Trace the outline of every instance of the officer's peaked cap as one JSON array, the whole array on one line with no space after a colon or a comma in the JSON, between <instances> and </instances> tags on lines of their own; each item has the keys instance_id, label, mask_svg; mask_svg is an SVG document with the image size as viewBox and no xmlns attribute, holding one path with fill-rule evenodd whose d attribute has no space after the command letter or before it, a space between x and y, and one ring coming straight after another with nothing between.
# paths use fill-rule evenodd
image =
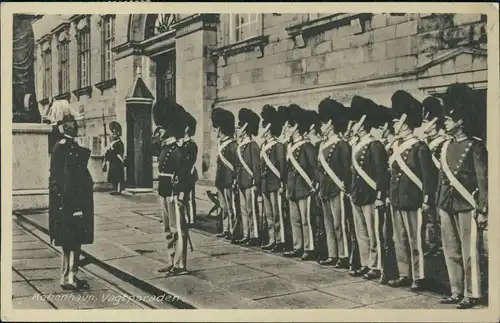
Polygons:
<instances>
[{"instance_id":1,"label":"officer's peaked cap","mask_svg":"<svg viewBox=\"0 0 500 323\"><path fill-rule=\"evenodd\" d=\"M247 124L246 130L248 134L255 136L258 134L258 133L260 118L256 113L251 110L246 108L242 108L239 112L238 117L239 121L239 125L242 126L245 124Z\"/></svg>"},{"instance_id":2,"label":"officer's peaked cap","mask_svg":"<svg viewBox=\"0 0 500 323\"><path fill-rule=\"evenodd\" d=\"M411 126L415 127L419 127L422 122L422 118L423 108L421 103L409 93L403 90L398 90L391 97L393 113L394 113L395 117L400 117L404 114L406 114L406 119L405 123Z\"/></svg>"}]
</instances>

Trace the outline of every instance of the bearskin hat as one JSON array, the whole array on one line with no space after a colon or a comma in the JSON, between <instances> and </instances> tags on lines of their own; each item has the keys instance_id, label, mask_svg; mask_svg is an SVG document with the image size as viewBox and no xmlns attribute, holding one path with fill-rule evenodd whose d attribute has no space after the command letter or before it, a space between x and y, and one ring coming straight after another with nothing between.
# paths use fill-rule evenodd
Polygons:
<instances>
[{"instance_id":1,"label":"bearskin hat","mask_svg":"<svg viewBox=\"0 0 500 323\"><path fill-rule=\"evenodd\" d=\"M478 100L473 90L465 84L461 83L456 83L449 86L446 91L444 98L444 106L446 114L450 116L453 120L457 121L461 119L463 122L463 129L466 134L471 137L473 136L478 137L485 138L486 134L485 130L486 126L486 104L478 104Z\"/></svg>"},{"instance_id":2,"label":"bearskin hat","mask_svg":"<svg viewBox=\"0 0 500 323\"><path fill-rule=\"evenodd\" d=\"M153 107L153 118L156 125L162 127L166 130L167 136L172 136L178 138L184 137L186 124L186 113L183 107L175 102L171 100L167 99L159 99Z\"/></svg>"},{"instance_id":3,"label":"bearskin hat","mask_svg":"<svg viewBox=\"0 0 500 323\"><path fill-rule=\"evenodd\" d=\"M309 130L314 129L315 132L318 133L321 131L321 120L319 115L317 111L311 110L304 110L304 116L307 121L309 126Z\"/></svg>"},{"instance_id":4,"label":"bearskin hat","mask_svg":"<svg viewBox=\"0 0 500 323\"><path fill-rule=\"evenodd\" d=\"M122 132L122 128L120 124L117 121L113 121L109 124L109 128L112 133L117 135L120 136L121 136Z\"/></svg>"},{"instance_id":5,"label":"bearskin hat","mask_svg":"<svg viewBox=\"0 0 500 323\"><path fill-rule=\"evenodd\" d=\"M377 126L381 124L381 120L384 117L378 114L378 106L376 103L369 99L357 95L352 98L351 105L351 120L355 121L359 121L363 116L366 116L362 126L366 129L369 129Z\"/></svg>"},{"instance_id":6,"label":"bearskin hat","mask_svg":"<svg viewBox=\"0 0 500 323\"><path fill-rule=\"evenodd\" d=\"M239 122L239 126L241 127L245 124L247 124L246 131L249 135L256 136L258 133L260 118L256 113L251 110L246 108L242 108L239 112L238 116Z\"/></svg>"},{"instance_id":7,"label":"bearskin hat","mask_svg":"<svg viewBox=\"0 0 500 323\"><path fill-rule=\"evenodd\" d=\"M444 108L439 99L432 97L428 97L422 102L423 108L423 119L430 121L436 118L436 125L441 129L444 125L444 121L445 113Z\"/></svg>"},{"instance_id":8,"label":"bearskin hat","mask_svg":"<svg viewBox=\"0 0 500 323\"><path fill-rule=\"evenodd\" d=\"M400 118L404 114L406 114L406 119L405 123L412 128L418 128L422 123L422 110L423 112L422 104L410 94L403 90L398 90L393 94L391 98L392 104L392 110L396 118Z\"/></svg>"},{"instance_id":9,"label":"bearskin hat","mask_svg":"<svg viewBox=\"0 0 500 323\"><path fill-rule=\"evenodd\" d=\"M194 136L196 132L197 120L188 112L186 112L186 126L188 127L187 134L190 136Z\"/></svg>"},{"instance_id":10,"label":"bearskin hat","mask_svg":"<svg viewBox=\"0 0 500 323\"><path fill-rule=\"evenodd\" d=\"M282 113L281 113L273 107L269 105L265 105L261 111L262 125L263 127L267 127L270 124L269 130L272 136L277 137L281 135L283 126L285 122Z\"/></svg>"},{"instance_id":11,"label":"bearskin hat","mask_svg":"<svg viewBox=\"0 0 500 323\"><path fill-rule=\"evenodd\" d=\"M221 108L214 108L212 111L212 124L214 128L219 128L222 134L227 135L225 136L233 137L235 132L235 117L231 112Z\"/></svg>"},{"instance_id":12,"label":"bearskin hat","mask_svg":"<svg viewBox=\"0 0 500 323\"><path fill-rule=\"evenodd\" d=\"M344 106L340 103L328 97L324 99L320 102L318 107L318 111L321 121L326 123L331 120L333 122L339 121L341 119L346 119L346 117L343 112L344 112Z\"/></svg>"}]
</instances>

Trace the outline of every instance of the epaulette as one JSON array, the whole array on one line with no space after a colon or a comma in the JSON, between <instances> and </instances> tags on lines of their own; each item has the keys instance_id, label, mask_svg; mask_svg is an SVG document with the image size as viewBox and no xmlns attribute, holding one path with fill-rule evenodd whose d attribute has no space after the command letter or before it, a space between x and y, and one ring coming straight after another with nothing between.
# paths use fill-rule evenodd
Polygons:
<instances>
[{"instance_id":1,"label":"epaulette","mask_svg":"<svg viewBox=\"0 0 500 323\"><path fill-rule=\"evenodd\" d=\"M60 140L59 143L60 144L64 144L68 141L64 138Z\"/></svg>"}]
</instances>

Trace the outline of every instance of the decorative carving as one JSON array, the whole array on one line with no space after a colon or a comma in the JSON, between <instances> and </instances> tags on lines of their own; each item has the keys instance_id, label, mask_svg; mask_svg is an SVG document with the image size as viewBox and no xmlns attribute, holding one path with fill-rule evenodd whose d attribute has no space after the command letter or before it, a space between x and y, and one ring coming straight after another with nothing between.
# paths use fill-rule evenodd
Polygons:
<instances>
[{"instance_id":1,"label":"decorative carving","mask_svg":"<svg viewBox=\"0 0 500 323\"><path fill-rule=\"evenodd\" d=\"M67 93L63 93L58 95L54 97L54 100L67 100L69 102L71 97L71 93L69 92L65 92Z\"/></svg>"},{"instance_id":2,"label":"decorative carving","mask_svg":"<svg viewBox=\"0 0 500 323\"><path fill-rule=\"evenodd\" d=\"M159 14L155 15L149 15L146 21L146 39L167 32L172 29L172 25L176 23L177 19L177 14Z\"/></svg>"},{"instance_id":3,"label":"decorative carving","mask_svg":"<svg viewBox=\"0 0 500 323\"><path fill-rule=\"evenodd\" d=\"M258 51L259 53L258 59L264 57L264 50L265 46L269 43L269 35L264 36L258 36L254 37L232 44L212 50L211 56L215 59L218 59L223 56L224 62L223 66L227 65L227 58L244 52Z\"/></svg>"}]
</instances>

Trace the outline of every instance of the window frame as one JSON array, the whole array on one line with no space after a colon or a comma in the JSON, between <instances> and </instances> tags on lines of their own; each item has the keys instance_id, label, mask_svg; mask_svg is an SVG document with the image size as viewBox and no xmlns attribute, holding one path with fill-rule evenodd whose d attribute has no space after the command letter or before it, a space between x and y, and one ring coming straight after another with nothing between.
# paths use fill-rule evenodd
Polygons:
<instances>
[{"instance_id":1,"label":"window frame","mask_svg":"<svg viewBox=\"0 0 500 323\"><path fill-rule=\"evenodd\" d=\"M77 32L77 67L78 65L77 73L78 71L77 80L78 80L77 84L79 89L91 86L91 70L90 66L91 62L91 35L90 28L87 26ZM83 58L85 58L85 67L86 77L84 81L83 76L83 67L82 69L83 62ZM82 44L84 40L87 46L87 47L82 50ZM83 38L86 36L86 39Z\"/></svg>"},{"instance_id":2,"label":"window frame","mask_svg":"<svg viewBox=\"0 0 500 323\"><path fill-rule=\"evenodd\" d=\"M42 53L43 73L43 93L44 99L48 99L48 98L52 97L52 51L50 45L48 48L44 49Z\"/></svg>"},{"instance_id":3,"label":"window frame","mask_svg":"<svg viewBox=\"0 0 500 323\"><path fill-rule=\"evenodd\" d=\"M229 44L244 42L253 38L263 35L263 13L231 13L229 19ZM250 18L252 14L255 15L254 20L250 20L244 24L238 23L240 15L249 15ZM245 27L250 27L248 35L242 39L238 30L242 31L241 30Z\"/></svg>"},{"instance_id":4,"label":"window frame","mask_svg":"<svg viewBox=\"0 0 500 323\"><path fill-rule=\"evenodd\" d=\"M70 60L69 51L69 45L70 41L66 39L58 42L58 90L60 94L68 93L70 90L70 67L69 58Z\"/></svg>"},{"instance_id":5,"label":"window frame","mask_svg":"<svg viewBox=\"0 0 500 323\"><path fill-rule=\"evenodd\" d=\"M102 31L101 35L102 41L101 66L101 82L108 81L115 79L115 52L111 50L115 46L116 32L116 16L113 14L101 16L101 25ZM109 33L107 32L109 27Z\"/></svg>"}]
</instances>

